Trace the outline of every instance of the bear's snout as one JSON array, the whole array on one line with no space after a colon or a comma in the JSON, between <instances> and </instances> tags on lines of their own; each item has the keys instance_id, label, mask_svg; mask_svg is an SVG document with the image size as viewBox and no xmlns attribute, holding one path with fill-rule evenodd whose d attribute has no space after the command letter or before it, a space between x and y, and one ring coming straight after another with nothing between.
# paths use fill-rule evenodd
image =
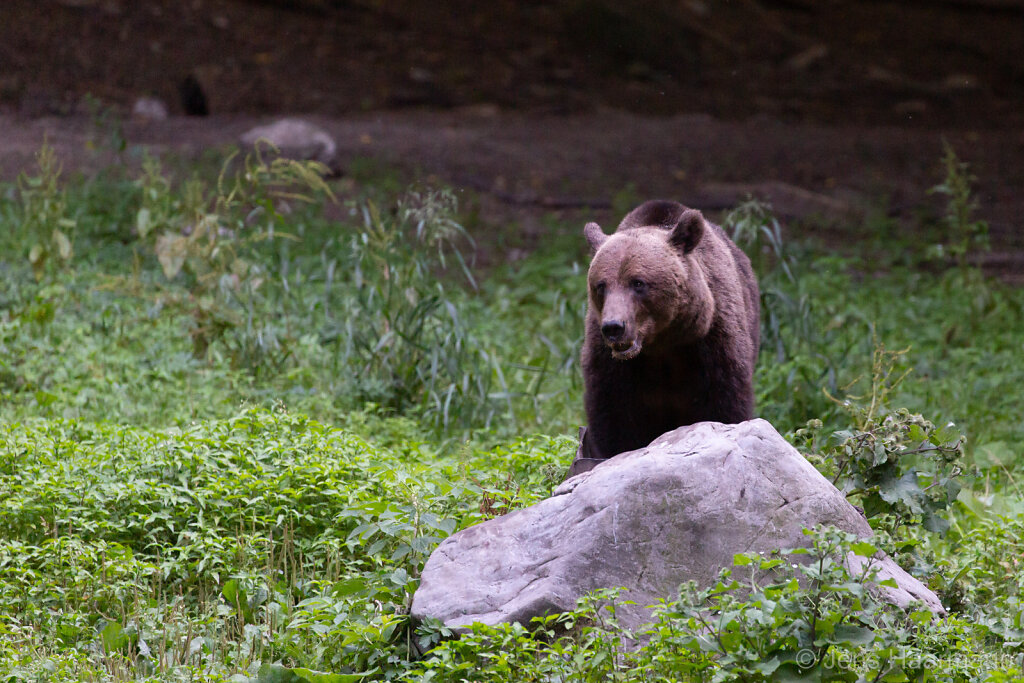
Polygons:
<instances>
[{"instance_id":1,"label":"bear's snout","mask_svg":"<svg viewBox=\"0 0 1024 683\"><path fill-rule=\"evenodd\" d=\"M615 320L609 320L602 323L601 328L602 335L607 343L612 344L620 341L625 331L625 326L621 321Z\"/></svg>"},{"instance_id":2,"label":"bear's snout","mask_svg":"<svg viewBox=\"0 0 1024 683\"><path fill-rule=\"evenodd\" d=\"M634 332L629 332L625 322L615 319L608 319L601 323L601 335L606 345L611 351L612 357L618 360L631 360L639 354L642 344L640 337Z\"/></svg>"}]
</instances>

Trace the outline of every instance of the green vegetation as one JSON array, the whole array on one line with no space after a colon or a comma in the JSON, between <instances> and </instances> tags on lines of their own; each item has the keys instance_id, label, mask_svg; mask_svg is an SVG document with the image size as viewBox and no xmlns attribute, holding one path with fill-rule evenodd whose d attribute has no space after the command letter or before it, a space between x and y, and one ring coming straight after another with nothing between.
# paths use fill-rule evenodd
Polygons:
<instances>
[{"instance_id":1,"label":"green vegetation","mask_svg":"<svg viewBox=\"0 0 1024 683\"><path fill-rule=\"evenodd\" d=\"M810 549L771 557L740 557L716 587L685 586L660 607L658 621L636 643L616 625L614 589L586 598L576 612L526 627L479 628L455 641L440 624L412 624L406 615L424 561L439 541L456 530L546 497L572 459L582 406L578 362L584 304L585 246L576 226L555 223L545 247L522 260L480 271L469 258L476 248L451 193L371 177L327 186L315 165L278 160L269 152L229 158L212 173L175 174L149 158L131 178L115 172L64 181L53 151L43 148L38 163L0 196L0 680L516 681L1020 680L1023 654L1024 422L1024 293L981 278L966 258L977 245L968 170L947 151L948 225L957 268L939 275L904 265L931 259L929 245L890 244L888 252L845 255L786 241L763 205L744 203L724 222L755 262L763 288L763 350L757 378L759 410L864 510L877 533L871 544L819 530ZM882 547L937 591L952 613L945 621L880 605L832 559L840 548L868 555ZM813 559L797 573L793 553Z\"/></svg>"},{"instance_id":2,"label":"green vegetation","mask_svg":"<svg viewBox=\"0 0 1024 683\"><path fill-rule=\"evenodd\" d=\"M962 278L966 281L970 274L969 258L973 249L989 249L988 224L980 220L973 219L972 215L978 206L972 194L972 185L975 178L970 172L968 164L959 160L954 149L945 141L943 163L945 170L945 179L929 191L947 196L947 211L943 221L946 228L947 243L936 244L934 250L935 255L941 258L947 253L955 258Z\"/></svg>"}]
</instances>

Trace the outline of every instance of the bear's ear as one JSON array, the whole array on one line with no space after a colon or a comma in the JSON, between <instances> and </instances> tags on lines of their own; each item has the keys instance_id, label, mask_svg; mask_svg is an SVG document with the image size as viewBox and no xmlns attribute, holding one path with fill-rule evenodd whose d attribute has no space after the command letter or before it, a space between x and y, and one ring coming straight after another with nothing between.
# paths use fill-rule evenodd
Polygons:
<instances>
[{"instance_id":1,"label":"bear's ear","mask_svg":"<svg viewBox=\"0 0 1024 683\"><path fill-rule=\"evenodd\" d=\"M585 225L584 234L593 252L596 252L608 238L608 235L604 234L598 224L594 222L589 222Z\"/></svg>"},{"instance_id":2,"label":"bear's ear","mask_svg":"<svg viewBox=\"0 0 1024 683\"><path fill-rule=\"evenodd\" d=\"M669 243L687 253L695 248L703 236L706 228L706 222L700 211L692 209L687 209L682 214L677 224L672 228L668 238Z\"/></svg>"}]
</instances>

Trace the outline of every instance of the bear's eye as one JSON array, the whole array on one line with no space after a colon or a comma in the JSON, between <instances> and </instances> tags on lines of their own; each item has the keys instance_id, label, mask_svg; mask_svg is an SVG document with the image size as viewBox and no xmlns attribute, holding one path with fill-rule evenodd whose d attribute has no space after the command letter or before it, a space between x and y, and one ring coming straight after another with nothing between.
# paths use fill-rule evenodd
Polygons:
<instances>
[{"instance_id":1,"label":"bear's eye","mask_svg":"<svg viewBox=\"0 0 1024 683\"><path fill-rule=\"evenodd\" d=\"M642 280L633 278L630 283L630 285L634 292L638 294L642 294L646 292L648 286L647 283Z\"/></svg>"},{"instance_id":2,"label":"bear's eye","mask_svg":"<svg viewBox=\"0 0 1024 683\"><path fill-rule=\"evenodd\" d=\"M601 297L604 295L606 288L606 283L602 281L593 286L593 290L595 297Z\"/></svg>"}]
</instances>

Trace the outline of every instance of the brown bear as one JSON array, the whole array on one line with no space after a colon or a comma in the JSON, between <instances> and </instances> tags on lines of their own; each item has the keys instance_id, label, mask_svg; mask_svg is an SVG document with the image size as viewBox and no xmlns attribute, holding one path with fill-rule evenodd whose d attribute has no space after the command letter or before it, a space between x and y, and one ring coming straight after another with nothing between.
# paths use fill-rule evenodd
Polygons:
<instances>
[{"instance_id":1,"label":"brown bear","mask_svg":"<svg viewBox=\"0 0 1024 683\"><path fill-rule=\"evenodd\" d=\"M589 299L582 359L588 428L582 438L579 457L602 459L649 445L658 436L677 427L703 421L740 422L754 417L753 373L759 349L760 292L748 258L717 225L707 222L700 212L671 201L648 200L625 216L614 235L605 235L596 223L587 223L584 233L594 253L588 274Z\"/></svg>"}]
</instances>

